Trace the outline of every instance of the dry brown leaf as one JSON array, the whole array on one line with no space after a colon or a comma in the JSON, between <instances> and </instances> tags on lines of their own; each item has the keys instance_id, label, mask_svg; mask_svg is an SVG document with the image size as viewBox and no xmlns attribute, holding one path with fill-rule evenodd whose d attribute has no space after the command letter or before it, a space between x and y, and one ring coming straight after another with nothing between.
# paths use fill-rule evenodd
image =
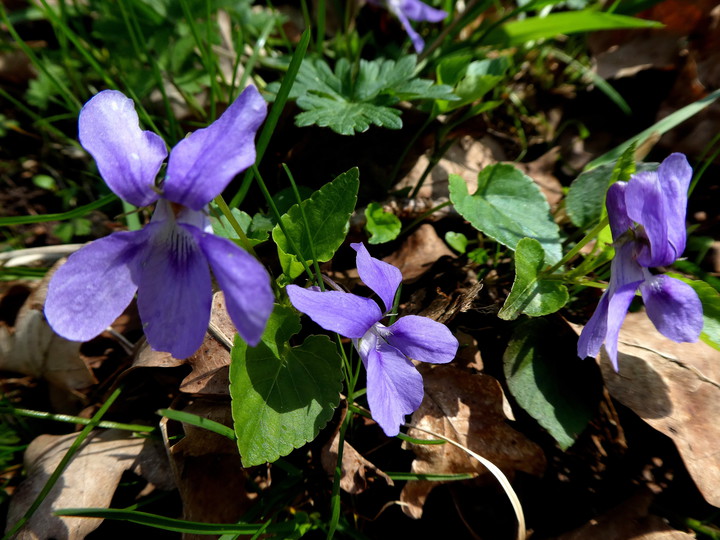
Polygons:
<instances>
[{"instance_id":1,"label":"dry brown leaf","mask_svg":"<svg viewBox=\"0 0 720 540\"><path fill-rule=\"evenodd\" d=\"M345 441L343 446L342 467L342 475L340 481L341 489L353 495L361 493L368 488L368 475L380 477L389 485L394 485L391 478L371 462L365 458L351 445ZM333 475L337 462L337 455L339 444L339 434L338 433L322 448L321 459L323 468L329 475Z\"/></svg>"},{"instance_id":2,"label":"dry brown leaf","mask_svg":"<svg viewBox=\"0 0 720 540\"><path fill-rule=\"evenodd\" d=\"M161 425L166 446L169 451L173 473L183 504L183 518L191 521L225 523L236 522L254 502L258 494L247 491L249 473L249 469L243 469L235 442L211 431L182 423L182 432L167 432L179 424L162 419ZM195 400L182 410L223 424L231 428L232 420L229 401L201 398ZM174 445L170 444L170 435L179 435L183 433L184 437ZM185 540L207 538L206 536L184 535Z\"/></svg>"},{"instance_id":3,"label":"dry brown leaf","mask_svg":"<svg viewBox=\"0 0 720 540\"><path fill-rule=\"evenodd\" d=\"M445 243L437 234L433 226L426 223L417 228L392 255L385 257L384 261L395 266L401 270L404 282L412 281L423 274L442 256L456 257Z\"/></svg>"},{"instance_id":4,"label":"dry brown leaf","mask_svg":"<svg viewBox=\"0 0 720 540\"><path fill-rule=\"evenodd\" d=\"M424 365L419 368L423 375L425 386L425 397L420 407L412 416L412 424L433 431L458 442L492 462L507 474L520 471L538 475L544 471L546 462L541 448L507 425L503 407L503 397L502 390L497 380L485 374L471 374L464 370L445 365L429 366ZM439 445L410 445L404 443L405 447L411 447L416 456L410 472L422 474L445 474L473 472L489 478L489 474L484 467L461 450L449 444ZM402 510L411 517L421 518L423 505L428 495L439 482L409 481L402 490L401 501L405 503ZM420 431L409 429L409 436L430 439L433 437Z\"/></svg>"},{"instance_id":5,"label":"dry brown leaf","mask_svg":"<svg viewBox=\"0 0 720 540\"><path fill-rule=\"evenodd\" d=\"M475 180L475 188L478 173L482 168L505 159L505 155L499 144L490 137L484 137L477 141L468 135L460 139L448 149L445 155L431 171L419 192L418 197L422 199L430 199L436 204L449 199L449 185L448 180L450 174L458 174L468 181L471 193L473 191L471 185ZM397 190L415 187L430 162L427 156L422 155L408 174L392 189Z\"/></svg>"},{"instance_id":6,"label":"dry brown leaf","mask_svg":"<svg viewBox=\"0 0 720 540\"><path fill-rule=\"evenodd\" d=\"M42 311L47 291L48 275L24 303L17 316L14 328L10 329L0 325L0 369L17 372L44 379L56 387L74 393L87 388L97 382L93 374L80 354L81 343L67 340L55 334L47 323Z\"/></svg>"},{"instance_id":7,"label":"dry brown leaf","mask_svg":"<svg viewBox=\"0 0 720 540\"><path fill-rule=\"evenodd\" d=\"M638 493L617 507L594 519L580 528L555 538L554 540L604 540L613 539L636 540L690 540L696 538L686 533L673 529L661 518L648 512L654 496L650 491L644 490Z\"/></svg>"},{"instance_id":8,"label":"dry brown leaf","mask_svg":"<svg viewBox=\"0 0 720 540\"><path fill-rule=\"evenodd\" d=\"M56 516L51 513L57 509L86 507L108 508L123 473L127 470L133 470L139 474L150 472L155 475L155 480L169 477L166 460L161 460L152 440L145 438L132 438L126 431L108 430L91 434L71 461L59 480L26 525L15 537L20 540L81 539L101 525L102 519L63 517ZM7 522L8 531L23 516L64 456L78 434L58 435L42 435L31 442L25 453L25 465L29 476L20 484L11 501Z\"/></svg>"},{"instance_id":9,"label":"dry brown leaf","mask_svg":"<svg viewBox=\"0 0 720 540\"><path fill-rule=\"evenodd\" d=\"M213 297L210 325L202 346L194 355L187 359L192 368L192 372L182 381L180 388L181 392L217 395L229 395L229 377L230 351L236 331L227 311L223 292L217 292Z\"/></svg>"},{"instance_id":10,"label":"dry brown leaf","mask_svg":"<svg viewBox=\"0 0 720 540\"><path fill-rule=\"evenodd\" d=\"M631 409L650 425L673 440L690 474L705 499L714 506L720 506L720 424L716 421L720 414L720 352L703 343L676 343L662 336L654 327L644 312L629 313L620 333L619 354L619 373L615 372L603 352L600 367L610 394L616 399Z\"/></svg>"}]
</instances>

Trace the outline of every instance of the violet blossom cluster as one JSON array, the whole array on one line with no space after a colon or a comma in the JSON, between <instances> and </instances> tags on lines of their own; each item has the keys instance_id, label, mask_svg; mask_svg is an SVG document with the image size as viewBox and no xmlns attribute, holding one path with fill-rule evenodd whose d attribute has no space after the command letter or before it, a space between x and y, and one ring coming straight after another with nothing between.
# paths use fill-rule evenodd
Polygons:
<instances>
[{"instance_id":1,"label":"violet blossom cluster","mask_svg":"<svg viewBox=\"0 0 720 540\"><path fill-rule=\"evenodd\" d=\"M256 259L229 240L213 235L207 212L207 204L223 190L236 174L255 162L254 136L266 115L266 103L253 86L246 89L214 123L191 134L172 148L163 181L156 186L156 178L168 154L165 144L157 134L141 130L133 101L118 91L108 90L100 92L85 104L79 116L79 137L81 144L94 158L102 177L113 192L133 205L142 206L157 203L151 222L141 230L115 233L92 242L73 254L54 274L50 283L45 306L45 314L50 325L58 334L70 340L85 341L96 337L121 314L137 293L138 310L148 342L154 350L169 352L178 359L190 356L201 346L210 317L212 297L212 273L225 294L227 310L240 335L253 346L258 343L273 307L274 298L268 273Z\"/></svg>"},{"instance_id":2,"label":"violet blossom cluster","mask_svg":"<svg viewBox=\"0 0 720 540\"><path fill-rule=\"evenodd\" d=\"M602 343L614 367L618 371L617 350L619 332L631 302L639 288L645 304L647 314L657 329L665 336L677 342L695 342L703 329L702 304L692 287L677 279L664 275L651 273L650 268L670 265L682 255L686 242L685 220L687 205L687 193L693 172L684 155L675 152L664 160L657 171L635 173L628 182L617 182L608 189L606 200L607 212L614 242L615 256L612 262L609 286L602 296L595 312L582 331L578 344L578 354L581 358L598 356Z\"/></svg>"},{"instance_id":3,"label":"violet blossom cluster","mask_svg":"<svg viewBox=\"0 0 720 540\"><path fill-rule=\"evenodd\" d=\"M374 300L345 292L305 289L295 285L288 285L286 290L294 307L309 316L312 320L325 329L352 339L367 372L367 399L373 417L389 437L397 435L406 415L419 409L424 393L422 377L410 359L438 364L450 362L454 358L458 348L458 342L447 327L426 317L411 315L401 317L388 327L379 322L389 313L402 278L401 272L396 267L372 257L362 243L350 244L357 252L356 262L359 275L365 285L378 295L384 306L383 311Z\"/></svg>"}]
</instances>

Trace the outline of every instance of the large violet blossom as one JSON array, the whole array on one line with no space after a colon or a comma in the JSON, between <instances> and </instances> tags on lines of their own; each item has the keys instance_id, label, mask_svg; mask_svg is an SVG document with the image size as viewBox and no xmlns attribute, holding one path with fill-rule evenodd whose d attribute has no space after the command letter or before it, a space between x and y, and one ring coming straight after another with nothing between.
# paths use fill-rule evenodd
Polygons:
<instances>
[{"instance_id":1,"label":"large violet blossom","mask_svg":"<svg viewBox=\"0 0 720 540\"><path fill-rule=\"evenodd\" d=\"M681 256L686 244L685 220L687 204L687 192L692 175L692 171L684 155L675 152L664 160L656 172L641 172L632 176L628 182L617 182L609 188L606 200L607 211L615 248L615 256L612 262L609 287L602 296L595 312L581 333L578 344L578 354L581 358L597 356L603 343L614 368L618 371L617 350L619 331L631 302L637 290L641 292L649 318L662 334L676 342L692 342L697 340L703 328L702 305L694 290L688 284L665 275L653 275L648 268L669 265Z\"/></svg>"},{"instance_id":2,"label":"large violet blossom","mask_svg":"<svg viewBox=\"0 0 720 540\"><path fill-rule=\"evenodd\" d=\"M167 155L166 145L156 133L141 130L133 102L118 91L105 90L86 103L79 116L79 138L83 147L94 157L101 175L113 192L137 207L157 203L151 222L140 231L119 232L94 241L73 254L54 275L50 283L45 308L46 319L57 333L70 340L85 341L97 336L120 315L137 293L138 308L148 342L155 350L166 351L179 358L189 357L201 346L210 317L212 294L210 267L225 295L228 312L242 337L254 346L259 340L273 306L273 295L266 270L257 260L229 240L214 236L207 215L207 204L223 190L235 175L255 161L254 135L266 116L266 103L254 87L248 87L219 119L206 128L198 130L178 143L171 152L164 181L156 187L156 178Z\"/></svg>"},{"instance_id":3,"label":"large violet blossom","mask_svg":"<svg viewBox=\"0 0 720 540\"><path fill-rule=\"evenodd\" d=\"M416 31L410 26L410 20L417 21L424 21L436 23L441 21L448 15L445 11L433 8L424 3L419 0L367 0L372 4L385 7L395 15L400 21L403 27L409 36L417 53L422 52L424 45L424 41Z\"/></svg>"},{"instance_id":4,"label":"large violet blossom","mask_svg":"<svg viewBox=\"0 0 720 540\"><path fill-rule=\"evenodd\" d=\"M394 297L402 278L401 272L394 266L371 257L364 244L350 244L357 252L356 262L359 275L363 282L378 295L385 308L383 312L374 300L345 292L312 290L293 285L287 286L287 292L293 305L322 327L352 339L367 371L367 397L373 417L389 437L397 435L406 415L412 413L420 406L424 394L422 377L409 359L433 363L447 363L454 359L459 343L446 326L425 317L410 315L402 317L388 328L379 322L392 307Z\"/></svg>"}]
</instances>

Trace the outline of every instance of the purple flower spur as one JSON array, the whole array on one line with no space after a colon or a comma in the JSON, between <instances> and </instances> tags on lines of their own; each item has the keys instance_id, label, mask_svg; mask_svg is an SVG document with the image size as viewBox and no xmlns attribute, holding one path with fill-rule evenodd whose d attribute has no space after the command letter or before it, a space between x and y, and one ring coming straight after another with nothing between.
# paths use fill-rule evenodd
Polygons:
<instances>
[{"instance_id":1,"label":"purple flower spur","mask_svg":"<svg viewBox=\"0 0 720 540\"><path fill-rule=\"evenodd\" d=\"M619 332L631 302L637 290L641 292L649 318L662 334L677 342L692 342L697 340L703 328L702 304L692 287L682 281L663 275L652 274L647 268L671 265L684 251L686 242L685 221L687 205L687 191L693 173L684 155L675 152L665 159L656 172L641 172L632 176L628 182L617 182L608 189L606 203L615 249L609 286L602 296L595 312L582 331L578 344L578 354L581 358L597 356L603 343L614 368L618 371L617 350Z\"/></svg>"},{"instance_id":2,"label":"purple flower spur","mask_svg":"<svg viewBox=\"0 0 720 540\"><path fill-rule=\"evenodd\" d=\"M409 36L417 53L423 52L424 45L424 41L416 31L410 26L410 20L415 21L440 22L448 15L445 11L433 8L424 3L419 0L368 0L371 4L379 6L385 7L395 15L400 21L403 27Z\"/></svg>"},{"instance_id":3,"label":"purple flower spur","mask_svg":"<svg viewBox=\"0 0 720 540\"><path fill-rule=\"evenodd\" d=\"M363 243L350 244L357 252L356 262L359 275L363 282L377 294L385 308L384 312L374 300L343 292L305 289L295 285L287 285L287 292L293 305L326 330L338 333L352 339L367 371L367 397L373 417L389 437L397 435L406 415L412 413L420 406L424 394L422 377L410 359L433 363L447 363L454 359L459 343L446 326L425 317L410 315L402 317L388 328L379 322L389 311L402 278L401 272L394 266L371 257Z\"/></svg>"},{"instance_id":4,"label":"purple flower spur","mask_svg":"<svg viewBox=\"0 0 720 540\"><path fill-rule=\"evenodd\" d=\"M133 101L118 91L108 90L99 93L86 103L79 115L79 138L82 146L94 157L101 175L112 191L133 205L142 206L157 202L151 222L140 231L118 232L92 242L73 254L57 271L50 282L45 308L46 319L57 333L70 340L85 341L97 336L121 314L137 293L138 308L148 342L156 350L168 352L179 359L190 356L201 346L210 317L212 290L210 267L225 295L228 312L243 339L252 345L258 343L272 309L274 299L267 271L256 259L230 241L213 235L206 209L209 202L225 188L235 175L250 166L255 160L254 137L266 114L266 104L255 87L248 87L219 119L206 128L197 130L177 144L170 154L164 181L156 187L156 178L167 155L166 145L157 134L141 130Z\"/></svg>"}]
</instances>

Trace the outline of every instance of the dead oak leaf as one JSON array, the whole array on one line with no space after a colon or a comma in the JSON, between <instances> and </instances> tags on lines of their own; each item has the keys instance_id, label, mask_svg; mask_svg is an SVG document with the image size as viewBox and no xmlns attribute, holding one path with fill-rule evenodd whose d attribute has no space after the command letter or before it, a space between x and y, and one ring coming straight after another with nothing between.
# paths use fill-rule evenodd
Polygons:
<instances>
[{"instance_id":1,"label":"dead oak leaf","mask_svg":"<svg viewBox=\"0 0 720 540\"><path fill-rule=\"evenodd\" d=\"M256 501L258 494L250 486L262 487L262 481L254 477L255 473L263 468L243 469L235 442L214 432L188 424L162 419L161 430L169 457L173 475L183 506L183 518L191 521L223 523L237 522ZM232 427L232 418L229 400L200 397L179 410ZM185 534L184 540L207 538L199 535Z\"/></svg>"},{"instance_id":2,"label":"dead oak leaf","mask_svg":"<svg viewBox=\"0 0 720 540\"><path fill-rule=\"evenodd\" d=\"M716 419L720 416L720 352L701 342L691 343L676 343L662 336L643 312L629 313L620 333L619 348L619 373L615 372L602 351L600 367L610 394L616 399L631 409L650 425L673 440L691 476L705 499L714 506L720 506L720 427Z\"/></svg>"},{"instance_id":3,"label":"dead oak leaf","mask_svg":"<svg viewBox=\"0 0 720 540\"><path fill-rule=\"evenodd\" d=\"M368 475L382 478L390 486L395 485L390 477L363 456L348 442L344 440L342 460L342 475L340 481L340 488L348 493L355 495L361 493L368 488ZM339 431L347 413L347 402L343 400L342 411L333 434L321 451L321 464L326 473L332 477L338 462L339 436Z\"/></svg>"},{"instance_id":4,"label":"dead oak leaf","mask_svg":"<svg viewBox=\"0 0 720 540\"><path fill-rule=\"evenodd\" d=\"M154 442L147 438L132 438L127 432L115 430L92 433L72 459L60 478L28 522L14 537L20 540L45 540L56 538L71 540L84 538L99 526L103 519L63 517L52 514L57 509L83 507L108 508L123 473L127 470L132 470L140 474L151 473L157 477L160 470L166 471L164 477L169 477L166 460L158 459L158 453ZM60 462L77 436L74 432L67 435L42 435L33 440L27 449L24 458L28 476L20 485L11 500L7 521L7 531L23 516Z\"/></svg>"},{"instance_id":5,"label":"dead oak leaf","mask_svg":"<svg viewBox=\"0 0 720 540\"><path fill-rule=\"evenodd\" d=\"M503 407L503 393L497 380L487 375L470 373L452 366L420 366L425 385L425 397L420 407L412 416L412 425L429 430L456 441L492 462L507 474L518 470L539 476L544 471L546 463L544 455L540 447L507 425ZM484 476L489 474L485 468L461 449L449 444L439 445L411 445L416 457L412 464L411 472L419 474L450 474L474 472ZM439 482L409 481L401 492L403 510L409 517L421 518L423 505L430 492ZM432 439L433 437L418 430L409 429L409 435L416 438Z\"/></svg>"},{"instance_id":6,"label":"dead oak leaf","mask_svg":"<svg viewBox=\"0 0 720 540\"><path fill-rule=\"evenodd\" d=\"M93 374L80 354L81 343L67 340L55 334L46 321L43 312L43 308L51 273L48 273L35 290L27 299L18 313L14 328L0 327L0 370L12 371L44 379L57 388L74 393L89 387L97 382Z\"/></svg>"},{"instance_id":7,"label":"dead oak leaf","mask_svg":"<svg viewBox=\"0 0 720 540\"><path fill-rule=\"evenodd\" d=\"M553 540L595 540L618 539L647 540L690 540L696 537L671 528L661 517L649 513L654 496L649 490L642 490L620 505L597 517L576 530L563 534Z\"/></svg>"}]
</instances>

